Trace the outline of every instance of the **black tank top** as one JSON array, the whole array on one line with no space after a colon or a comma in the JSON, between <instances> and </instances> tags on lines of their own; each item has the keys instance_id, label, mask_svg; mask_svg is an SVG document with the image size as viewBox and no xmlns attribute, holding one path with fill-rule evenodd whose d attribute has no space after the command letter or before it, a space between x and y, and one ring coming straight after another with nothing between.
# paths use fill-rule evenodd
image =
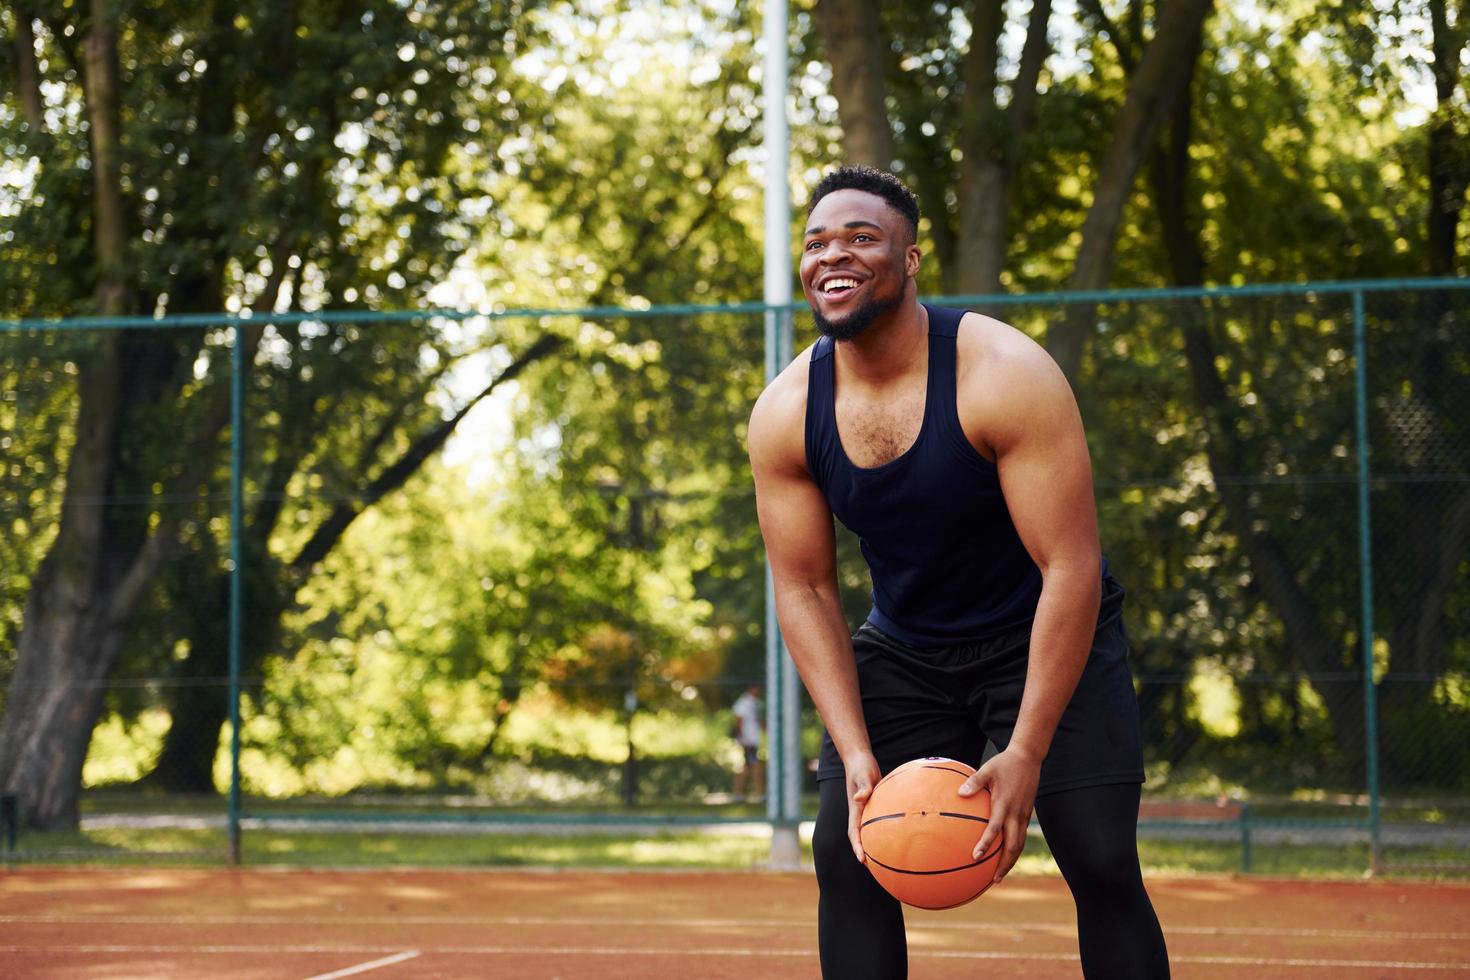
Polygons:
<instances>
[{"instance_id":1,"label":"black tank top","mask_svg":"<svg viewBox=\"0 0 1470 980\"><path fill-rule=\"evenodd\" d=\"M925 306L929 319L929 357L925 414L917 440L903 455L874 468L855 466L841 446L836 423L833 342L825 336L818 341L811 355L805 425L805 446L808 468L838 520L858 536L871 573L873 604L868 623L913 646L947 646L982 640L1028 625L1034 616L1041 588L1041 574L1019 539L1001 491L996 467L969 443L959 421L956 394L956 336L965 311Z\"/></svg>"}]
</instances>

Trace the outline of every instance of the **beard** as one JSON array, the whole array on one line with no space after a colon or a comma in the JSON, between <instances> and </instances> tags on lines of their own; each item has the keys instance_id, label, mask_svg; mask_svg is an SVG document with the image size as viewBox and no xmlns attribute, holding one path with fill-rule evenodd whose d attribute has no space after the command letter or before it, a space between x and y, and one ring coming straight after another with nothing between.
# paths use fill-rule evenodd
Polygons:
<instances>
[{"instance_id":1,"label":"beard","mask_svg":"<svg viewBox=\"0 0 1470 980\"><path fill-rule=\"evenodd\" d=\"M863 333L878 319L897 309L903 298L903 293L900 291L887 298L868 298L841 320L831 320L826 317L813 305L813 312L815 324L822 335L829 337L836 341L845 341L854 339Z\"/></svg>"}]
</instances>

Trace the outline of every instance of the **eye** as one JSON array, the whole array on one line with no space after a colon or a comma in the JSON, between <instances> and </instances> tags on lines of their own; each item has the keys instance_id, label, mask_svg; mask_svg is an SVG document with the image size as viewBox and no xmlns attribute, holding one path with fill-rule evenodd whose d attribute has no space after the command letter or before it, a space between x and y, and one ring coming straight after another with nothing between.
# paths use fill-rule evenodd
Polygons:
<instances>
[{"instance_id":1,"label":"eye","mask_svg":"<svg viewBox=\"0 0 1470 980\"><path fill-rule=\"evenodd\" d=\"M859 233L853 236L853 242L873 241L872 237L866 233Z\"/></svg>"},{"instance_id":2,"label":"eye","mask_svg":"<svg viewBox=\"0 0 1470 980\"><path fill-rule=\"evenodd\" d=\"M822 245L821 241L815 240L807 243L805 246L805 251L811 251Z\"/></svg>"}]
</instances>

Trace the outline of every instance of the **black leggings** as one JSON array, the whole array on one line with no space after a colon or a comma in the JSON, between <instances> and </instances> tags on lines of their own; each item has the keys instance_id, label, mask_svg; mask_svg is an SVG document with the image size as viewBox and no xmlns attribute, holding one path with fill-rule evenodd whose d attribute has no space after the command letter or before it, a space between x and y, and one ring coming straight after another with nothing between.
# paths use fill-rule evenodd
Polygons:
<instances>
[{"instance_id":1,"label":"black leggings","mask_svg":"<svg viewBox=\"0 0 1470 980\"><path fill-rule=\"evenodd\" d=\"M1140 785L1123 783L1064 791L1037 799L1035 810L1048 844L1076 902L1081 960L1086 980L1151 980L1170 976L1164 937L1142 881L1136 849L1136 830ZM820 808L812 842L819 885L819 944L823 976L829 980L898 980L907 976L907 950L902 908L855 859L847 834L847 799L844 779L825 779L820 784ZM1003 890L981 901L1004 901Z\"/></svg>"}]
</instances>

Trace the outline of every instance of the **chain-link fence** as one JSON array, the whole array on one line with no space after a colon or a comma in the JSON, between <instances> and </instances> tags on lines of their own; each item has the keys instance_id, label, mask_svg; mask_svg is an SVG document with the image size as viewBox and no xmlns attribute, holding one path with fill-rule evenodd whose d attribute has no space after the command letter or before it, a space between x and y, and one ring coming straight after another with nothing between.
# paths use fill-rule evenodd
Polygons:
<instances>
[{"instance_id":1,"label":"chain-link fence","mask_svg":"<svg viewBox=\"0 0 1470 980\"><path fill-rule=\"evenodd\" d=\"M1466 861L1460 832L1470 820L1470 339L1470 291L1459 289L1369 294L1361 302L1368 336L1368 422L1373 449L1372 518L1373 611L1378 730L1386 825L1395 831L1384 838L1384 860L1390 865L1433 866Z\"/></svg>"},{"instance_id":2,"label":"chain-link fence","mask_svg":"<svg viewBox=\"0 0 1470 980\"><path fill-rule=\"evenodd\" d=\"M0 789L15 824L0 835L27 853L109 853L149 822L150 801L168 795L185 821L151 836L150 845L171 852L223 854L220 836L195 832L200 825L222 826L228 814L212 773L227 703L225 571L216 543L229 540L228 400L214 380L229 377L229 331L182 324L134 325L107 331L63 322L53 326L0 331L0 685ZM202 757L205 777L191 784L176 779L183 763ZM91 836L74 832L79 820L96 829Z\"/></svg>"},{"instance_id":3,"label":"chain-link fence","mask_svg":"<svg viewBox=\"0 0 1470 980\"><path fill-rule=\"evenodd\" d=\"M221 850L232 822L253 834L342 820L393 825L719 822L763 819L765 747L747 759L732 706L764 691L764 562L744 454L744 423L763 382L761 306L485 316L348 314L136 325L11 325L4 334L0 622L0 776L23 824L19 849ZM1092 449L1104 549L1125 588L1149 774L1145 832L1263 847L1350 842L1386 865L1465 864L1470 850L1470 432L1470 291L1459 281L983 299L981 306L1040 339L1080 336L1074 377ZM854 540L841 538L840 571L850 621L866 614L868 583ZM820 730L808 707L801 737L803 789ZM230 722L232 646L241 699L237 766ZM231 616L232 555L239 555L239 613ZM232 378L238 377L242 425L230 427ZM1370 636L1376 685L1365 688L1364 636ZM810 323L797 316L797 350L813 337ZM239 522L231 521L232 476L239 478Z\"/></svg>"}]
</instances>

